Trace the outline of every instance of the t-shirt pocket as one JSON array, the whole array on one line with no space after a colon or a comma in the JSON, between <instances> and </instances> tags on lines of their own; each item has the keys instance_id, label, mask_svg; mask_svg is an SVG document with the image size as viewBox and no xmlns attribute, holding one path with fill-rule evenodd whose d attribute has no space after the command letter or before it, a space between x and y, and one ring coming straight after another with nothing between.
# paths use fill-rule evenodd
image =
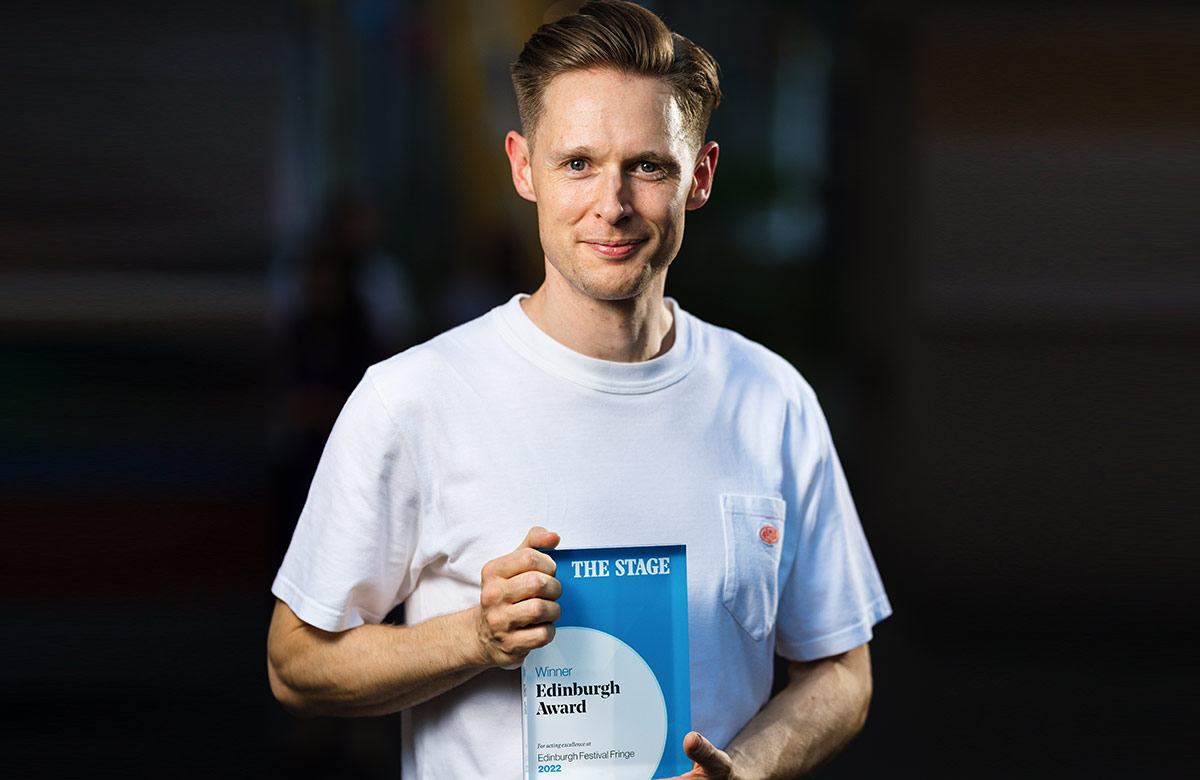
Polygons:
<instances>
[{"instance_id":1,"label":"t-shirt pocket","mask_svg":"<svg viewBox=\"0 0 1200 780\"><path fill-rule=\"evenodd\" d=\"M783 539L786 504L782 499L772 497L722 494L721 499L725 540L725 575L723 589L723 605L741 627L756 641L760 641L770 634L775 622L778 602L779 568Z\"/></svg>"}]
</instances>

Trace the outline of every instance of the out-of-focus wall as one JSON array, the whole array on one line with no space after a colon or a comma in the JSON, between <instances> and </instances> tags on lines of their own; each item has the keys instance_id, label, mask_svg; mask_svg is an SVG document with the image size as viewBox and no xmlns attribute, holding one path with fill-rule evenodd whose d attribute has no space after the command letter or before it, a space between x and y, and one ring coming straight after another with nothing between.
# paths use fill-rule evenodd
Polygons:
<instances>
[{"instance_id":1,"label":"out-of-focus wall","mask_svg":"<svg viewBox=\"0 0 1200 780\"><path fill-rule=\"evenodd\" d=\"M206 593L259 581L267 536L258 519L264 505L262 440L265 295L263 260L272 242L269 195L281 73L277 53L282 31L278 10L232 3L178 4L133 3L114 8L69 3L6 10L3 28L5 139L0 152L0 340L5 352L1 393L7 423L0 437L4 513L18 521L2 567L5 590L27 599L129 596L156 582L167 592Z\"/></svg>"},{"instance_id":2,"label":"out-of-focus wall","mask_svg":"<svg viewBox=\"0 0 1200 780\"><path fill-rule=\"evenodd\" d=\"M902 766L922 766L928 775L984 777L1087 774L1168 777L1184 771L1181 698L1195 627L1185 616L1195 585L1197 484L1190 454L1200 435L1191 404L1196 392L1200 319L1195 140L1200 118L1188 82L1200 66L1195 45L1200 25L1195 9L1172 3L871 3L861 4L857 48L859 149L850 155L861 177L841 319L855 366L859 500L899 616L880 633L917 652L878 676L880 709L901 698L914 726L892 747Z\"/></svg>"},{"instance_id":3,"label":"out-of-focus wall","mask_svg":"<svg viewBox=\"0 0 1200 780\"><path fill-rule=\"evenodd\" d=\"M1198 431L1188 410L1196 376L1194 353L1200 339L1200 271L1191 184L1200 170L1192 148L1199 113L1185 93L1186 74L1197 71L1196 14L1159 6L1103 5L1087 10L1065 4L991 4L985 8L930 4L904 10L879 3L867 29L897 48L875 52L867 168L864 251L853 273L848 324L874 343L889 390L885 403L886 436L872 449L886 506L903 518L894 541L932 577L921 586L922 599L939 607L1019 609L1054 619L1120 620L1179 591L1192 576L1187 561L1162 540L1183 532L1181 511L1198 497L1184 443Z\"/></svg>"}]
</instances>

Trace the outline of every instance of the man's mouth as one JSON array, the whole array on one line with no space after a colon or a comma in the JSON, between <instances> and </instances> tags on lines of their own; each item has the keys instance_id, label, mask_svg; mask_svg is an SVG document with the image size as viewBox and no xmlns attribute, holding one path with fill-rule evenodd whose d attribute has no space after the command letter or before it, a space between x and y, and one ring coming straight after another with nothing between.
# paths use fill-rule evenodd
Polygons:
<instances>
[{"instance_id":1,"label":"man's mouth","mask_svg":"<svg viewBox=\"0 0 1200 780\"><path fill-rule=\"evenodd\" d=\"M583 242L598 253L606 257L619 258L629 255L643 243L645 239L627 239L625 240L584 240Z\"/></svg>"}]
</instances>

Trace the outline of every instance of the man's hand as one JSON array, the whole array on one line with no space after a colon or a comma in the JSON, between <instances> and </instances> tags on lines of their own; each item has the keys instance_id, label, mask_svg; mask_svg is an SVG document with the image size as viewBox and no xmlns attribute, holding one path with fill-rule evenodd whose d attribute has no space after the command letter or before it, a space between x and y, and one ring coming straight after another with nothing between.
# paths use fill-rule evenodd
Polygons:
<instances>
[{"instance_id":1,"label":"man's hand","mask_svg":"<svg viewBox=\"0 0 1200 780\"><path fill-rule=\"evenodd\" d=\"M534 548L553 548L560 542L560 536L541 527L533 527L519 546L513 552L488 562L481 570L480 611L478 625L479 640L488 660L504 669L517 669L531 650L548 644L556 634L553 623L561 614L561 609L555 600L561 595L561 583L555 578L556 564L549 556Z\"/></svg>"},{"instance_id":2,"label":"man's hand","mask_svg":"<svg viewBox=\"0 0 1200 780\"><path fill-rule=\"evenodd\" d=\"M686 735L683 742L684 753L693 761L693 769L681 776L666 780L734 780L732 761L729 754L718 749L699 733L693 731Z\"/></svg>"}]
</instances>

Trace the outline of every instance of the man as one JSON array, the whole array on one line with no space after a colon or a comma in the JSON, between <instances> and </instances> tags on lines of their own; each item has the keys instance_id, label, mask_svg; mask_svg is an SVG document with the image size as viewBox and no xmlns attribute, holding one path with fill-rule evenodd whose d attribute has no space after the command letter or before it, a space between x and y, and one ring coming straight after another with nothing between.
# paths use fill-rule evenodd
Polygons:
<instances>
[{"instance_id":1,"label":"man","mask_svg":"<svg viewBox=\"0 0 1200 780\"><path fill-rule=\"evenodd\" d=\"M518 778L522 772L519 667L527 653L552 641L561 590L551 558L535 548L651 544L687 545L693 727L680 747L695 763L689 778L797 777L826 760L857 732L865 717L871 685L867 647L872 625L890 612L824 422L811 390L788 364L761 347L694 318L663 295L666 270L680 248L686 211L702 207L711 192L719 148L703 141L709 113L720 98L715 65L703 49L668 31L657 17L627 2L594 2L533 34L513 69L524 129L505 138L514 184L521 196L536 203L547 278L538 290L370 369L348 401L326 448L289 552L272 590L279 597L269 637L269 674L276 697L296 712L363 716L405 710L405 778ZM792 660L787 688L769 700L773 651ZM379 625L390 608L404 602L407 626Z\"/></svg>"}]
</instances>

